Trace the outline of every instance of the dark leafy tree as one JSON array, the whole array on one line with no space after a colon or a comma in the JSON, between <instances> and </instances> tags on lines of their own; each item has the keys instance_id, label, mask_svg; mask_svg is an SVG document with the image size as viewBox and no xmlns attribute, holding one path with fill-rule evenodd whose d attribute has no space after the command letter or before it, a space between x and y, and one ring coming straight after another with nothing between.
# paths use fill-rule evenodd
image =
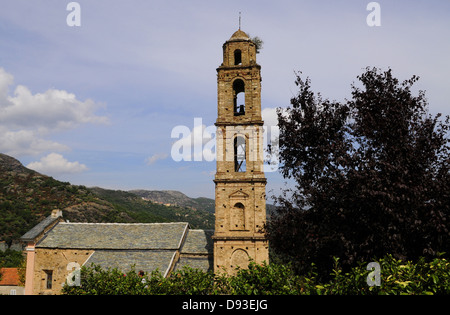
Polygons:
<instances>
[{"instance_id":1,"label":"dark leafy tree","mask_svg":"<svg viewBox=\"0 0 450 315\"><path fill-rule=\"evenodd\" d=\"M298 73L296 83L299 88L298 96L292 98L290 108L277 110L280 133L280 169L284 177L293 181L295 188L284 192L277 200L278 209L271 217L266 228L271 247L275 253L283 259L292 262L299 272L303 271L314 262L320 271L331 267L333 256L339 257L344 268L388 254L401 259L416 259L421 256L430 257L440 252L450 253L450 231L449 116L442 120L440 114L433 116L428 113L428 103L422 90L415 97L410 89L419 78L415 76L401 83L392 74L391 70L384 72L375 68L368 68L358 78L362 86L352 85L352 99L342 103L322 99L320 95L312 93L309 78L305 82Z\"/></svg>"}]
</instances>

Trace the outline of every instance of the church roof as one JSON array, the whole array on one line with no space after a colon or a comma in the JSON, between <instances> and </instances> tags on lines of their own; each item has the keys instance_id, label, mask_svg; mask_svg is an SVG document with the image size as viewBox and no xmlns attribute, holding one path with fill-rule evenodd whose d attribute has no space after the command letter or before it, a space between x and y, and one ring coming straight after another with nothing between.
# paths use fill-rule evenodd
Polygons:
<instances>
[{"instance_id":1,"label":"church roof","mask_svg":"<svg viewBox=\"0 0 450 315\"><path fill-rule=\"evenodd\" d=\"M36 239L45 232L45 230L55 224L59 221L61 221L61 216L59 215L50 215L44 219L35 226L21 237L21 240L26 242L28 241L32 241Z\"/></svg>"},{"instance_id":2,"label":"church roof","mask_svg":"<svg viewBox=\"0 0 450 315\"><path fill-rule=\"evenodd\" d=\"M181 251L182 254L207 254L213 252L213 246L212 237L214 233L214 230L189 230Z\"/></svg>"},{"instance_id":3,"label":"church roof","mask_svg":"<svg viewBox=\"0 0 450 315\"><path fill-rule=\"evenodd\" d=\"M105 269L110 268L112 269L117 268L117 269L125 272L129 270L133 267L136 272L141 270L150 273L157 270L166 276L175 262L176 250L101 250L96 250L89 258L84 265L89 266L92 264L99 265Z\"/></svg>"},{"instance_id":4,"label":"church roof","mask_svg":"<svg viewBox=\"0 0 450 315\"><path fill-rule=\"evenodd\" d=\"M239 29L238 31L237 31L231 36L230 41L237 40L250 40L249 36L246 33Z\"/></svg>"},{"instance_id":5,"label":"church roof","mask_svg":"<svg viewBox=\"0 0 450 315\"><path fill-rule=\"evenodd\" d=\"M127 249L131 250L144 249L180 249L182 241L188 227L188 223L150 223L146 224L106 223L71 223L61 222L54 227L35 247L70 249Z\"/></svg>"},{"instance_id":6,"label":"church roof","mask_svg":"<svg viewBox=\"0 0 450 315\"><path fill-rule=\"evenodd\" d=\"M52 229L46 232L36 245L36 249L42 248L61 249L80 249L93 250L92 254L84 264L89 267L92 263L103 268L116 268L125 272L134 267L136 271L142 270L149 273L158 269L165 277L172 270L181 268L185 265L205 270L212 270L212 259L213 249L212 236L215 232L211 230L191 230L188 223L183 222L167 223L78 223L58 222Z\"/></svg>"}]
</instances>

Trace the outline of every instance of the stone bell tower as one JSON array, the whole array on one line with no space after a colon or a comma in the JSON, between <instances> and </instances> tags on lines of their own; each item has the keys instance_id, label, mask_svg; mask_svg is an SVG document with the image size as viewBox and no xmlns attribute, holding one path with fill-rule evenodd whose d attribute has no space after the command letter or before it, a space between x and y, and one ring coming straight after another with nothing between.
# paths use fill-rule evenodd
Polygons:
<instances>
[{"instance_id":1,"label":"stone bell tower","mask_svg":"<svg viewBox=\"0 0 450 315\"><path fill-rule=\"evenodd\" d=\"M223 64L217 69L218 75L218 117L216 123L217 129L216 138L217 168L215 178L215 233L213 237L214 243L214 272L222 272L233 273L236 267L247 268L250 259L257 263L268 262L268 243L262 230L266 221L266 207L265 192L266 180L263 168L263 123L261 115L261 83L260 66L256 62L256 44L239 28L223 46Z\"/></svg>"}]
</instances>

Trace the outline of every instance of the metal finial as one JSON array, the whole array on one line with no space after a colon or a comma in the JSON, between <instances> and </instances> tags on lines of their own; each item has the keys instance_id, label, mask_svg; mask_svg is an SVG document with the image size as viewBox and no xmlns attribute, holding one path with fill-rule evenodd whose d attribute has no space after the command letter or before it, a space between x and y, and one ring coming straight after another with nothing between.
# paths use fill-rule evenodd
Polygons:
<instances>
[{"instance_id":1,"label":"metal finial","mask_svg":"<svg viewBox=\"0 0 450 315\"><path fill-rule=\"evenodd\" d=\"M239 12L239 30L241 30L241 12Z\"/></svg>"}]
</instances>

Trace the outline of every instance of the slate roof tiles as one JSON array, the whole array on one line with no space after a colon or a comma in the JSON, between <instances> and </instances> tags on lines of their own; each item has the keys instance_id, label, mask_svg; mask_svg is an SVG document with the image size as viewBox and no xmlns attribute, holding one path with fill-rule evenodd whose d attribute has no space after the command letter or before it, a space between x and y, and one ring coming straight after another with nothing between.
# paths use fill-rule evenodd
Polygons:
<instances>
[{"instance_id":1,"label":"slate roof tiles","mask_svg":"<svg viewBox=\"0 0 450 315\"><path fill-rule=\"evenodd\" d=\"M121 249L136 250L179 249L182 243L185 234L188 227L188 223L160 223L138 224L98 223L67 223L61 222L45 237L38 243L36 247L54 248L91 249Z\"/></svg>"},{"instance_id":2,"label":"slate roof tiles","mask_svg":"<svg viewBox=\"0 0 450 315\"><path fill-rule=\"evenodd\" d=\"M88 266L92 264L99 265L105 268L117 268L125 272L134 267L136 271L142 270L149 273L158 269L165 277L173 269L178 269L185 265L189 265L193 268L199 268L205 270L212 270L212 260L213 246L211 237L215 231L209 230L195 230L189 229L189 223L79 223L59 222L47 232L36 244L36 248L69 249L87 249L95 251L84 264ZM41 225L38 229L31 230L27 236L34 236L39 229L41 233L43 229Z\"/></svg>"}]
</instances>

